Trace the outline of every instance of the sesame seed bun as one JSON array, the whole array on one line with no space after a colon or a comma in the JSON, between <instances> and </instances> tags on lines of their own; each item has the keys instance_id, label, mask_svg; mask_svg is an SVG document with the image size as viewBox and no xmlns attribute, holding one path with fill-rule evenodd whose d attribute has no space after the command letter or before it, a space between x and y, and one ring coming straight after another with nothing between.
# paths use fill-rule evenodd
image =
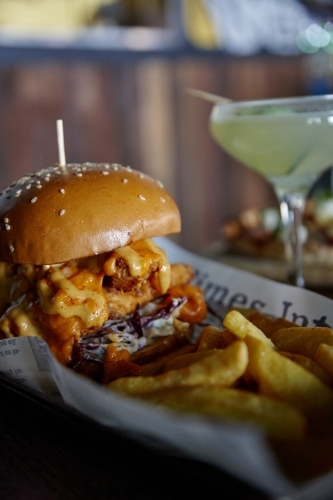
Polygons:
<instances>
[{"instance_id":1,"label":"sesame seed bun","mask_svg":"<svg viewBox=\"0 0 333 500\"><path fill-rule=\"evenodd\" d=\"M179 211L175 202L159 182L140 172L117 164L72 164L61 167L57 165L25 176L1 192L0 197L0 261L25 264L53 264L99 254L127 245L137 240L179 232L181 227Z\"/></svg>"}]
</instances>

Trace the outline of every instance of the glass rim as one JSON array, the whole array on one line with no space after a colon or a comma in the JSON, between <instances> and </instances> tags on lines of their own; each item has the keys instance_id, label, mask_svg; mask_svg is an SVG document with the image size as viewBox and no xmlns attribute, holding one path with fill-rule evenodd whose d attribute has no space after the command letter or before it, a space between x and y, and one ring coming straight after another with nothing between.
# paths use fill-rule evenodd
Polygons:
<instances>
[{"instance_id":1,"label":"glass rim","mask_svg":"<svg viewBox=\"0 0 333 500\"><path fill-rule=\"evenodd\" d=\"M333 94L319 94L317 95L307 95L288 97L284 97L268 98L248 100L232 100L229 102L216 102L213 106L213 111L220 108L229 109L244 107L245 108L253 106L257 106L259 107L269 105L287 105L307 103L326 102L332 101L332 111L333 109Z\"/></svg>"}]
</instances>

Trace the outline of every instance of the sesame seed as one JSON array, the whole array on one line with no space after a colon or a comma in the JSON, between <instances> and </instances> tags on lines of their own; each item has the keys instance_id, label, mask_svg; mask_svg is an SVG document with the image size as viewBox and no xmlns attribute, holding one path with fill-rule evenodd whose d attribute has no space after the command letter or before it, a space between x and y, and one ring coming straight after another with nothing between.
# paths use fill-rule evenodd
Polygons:
<instances>
[{"instance_id":1,"label":"sesame seed","mask_svg":"<svg viewBox=\"0 0 333 500\"><path fill-rule=\"evenodd\" d=\"M158 180L159 181L156 181L159 187L160 186L162 189L164 187L162 182Z\"/></svg>"},{"instance_id":2,"label":"sesame seed","mask_svg":"<svg viewBox=\"0 0 333 500\"><path fill-rule=\"evenodd\" d=\"M146 199L144 196L140 194L140 195L137 196L143 201L147 200Z\"/></svg>"},{"instance_id":3,"label":"sesame seed","mask_svg":"<svg viewBox=\"0 0 333 500\"><path fill-rule=\"evenodd\" d=\"M15 197L19 197L21 195L22 191L20 188L15 194Z\"/></svg>"},{"instance_id":4,"label":"sesame seed","mask_svg":"<svg viewBox=\"0 0 333 500\"><path fill-rule=\"evenodd\" d=\"M5 226L6 230L10 230L11 226L9 224L5 224Z\"/></svg>"},{"instance_id":5,"label":"sesame seed","mask_svg":"<svg viewBox=\"0 0 333 500\"><path fill-rule=\"evenodd\" d=\"M44 180L48 182L50 179L49 175L48 177L47 175Z\"/></svg>"},{"instance_id":6,"label":"sesame seed","mask_svg":"<svg viewBox=\"0 0 333 500\"><path fill-rule=\"evenodd\" d=\"M25 176L23 177L16 182L21 185L26 183L29 179L29 177L27 176Z\"/></svg>"},{"instance_id":7,"label":"sesame seed","mask_svg":"<svg viewBox=\"0 0 333 500\"><path fill-rule=\"evenodd\" d=\"M32 202L30 203L35 203L37 201L37 197L33 197L30 201Z\"/></svg>"},{"instance_id":8,"label":"sesame seed","mask_svg":"<svg viewBox=\"0 0 333 500\"><path fill-rule=\"evenodd\" d=\"M7 223L9 222L9 220L6 216L6 218L4 218L4 222Z\"/></svg>"},{"instance_id":9,"label":"sesame seed","mask_svg":"<svg viewBox=\"0 0 333 500\"><path fill-rule=\"evenodd\" d=\"M82 172L78 172L80 171L76 172L76 176L81 177L82 177L83 173L82 175Z\"/></svg>"},{"instance_id":10,"label":"sesame seed","mask_svg":"<svg viewBox=\"0 0 333 500\"><path fill-rule=\"evenodd\" d=\"M102 171L103 176L104 175L108 175L110 173L107 171Z\"/></svg>"},{"instance_id":11,"label":"sesame seed","mask_svg":"<svg viewBox=\"0 0 333 500\"><path fill-rule=\"evenodd\" d=\"M126 171L127 169L130 173L132 170L133 169L129 166L124 167L126 168Z\"/></svg>"},{"instance_id":12,"label":"sesame seed","mask_svg":"<svg viewBox=\"0 0 333 500\"><path fill-rule=\"evenodd\" d=\"M27 184L26 187L26 189L30 189L31 188L31 184Z\"/></svg>"},{"instance_id":13,"label":"sesame seed","mask_svg":"<svg viewBox=\"0 0 333 500\"><path fill-rule=\"evenodd\" d=\"M37 184L36 188L37 186L37 189L41 189L42 187L42 185L41 184Z\"/></svg>"},{"instance_id":14,"label":"sesame seed","mask_svg":"<svg viewBox=\"0 0 333 500\"><path fill-rule=\"evenodd\" d=\"M58 191L62 194L66 193L65 192L65 189L62 188Z\"/></svg>"},{"instance_id":15,"label":"sesame seed","mask_svg":"<svg viewBox=\"0 0 333 500\"><path fill-rule=\"evenodd\" d=\"M63 210L60 210L59 215L61 216L65 214L65 209L61 209Z\"/></svg>"},{"instance_id":16,"label":"sesame seed","mask_svg":"<svg viewBox=\"0 0 333 500\"><path fill-rule=\"evenodd\" d=\"M166 200L164 199L166 198L160 197L160 199L164 204Z\"/></svg>"},{"instance_id":17,"label":"sesame seed","mask_svg":"<svg viewBox=\"0 0 333 500\"><path fill-rule=\"evenodd\" d=\"M123 184L124 183L127 183L129 181L127 180L129 179L126 178L122 179Z\"/></svg>"},{"instance_id":18,"label":"sesame seed","mask_svg":"<svg viewBox=\"0 0 333 500\"><path fill-rule=\"evenodd\" d=\"M139 178L142 178L140 179L144 178L144 174L143 173L139 173Z\"/></svg>"},{"instance_id":19,"label":"sesame seed","mask_svg":"<svg viewBox=\"0 0 333 500\"><path fill-rule=\"evenodd\" d=\"M11 244L9 247L9 248L11 252L14 252L14 248Z\"/></svg>"}]
</instances>

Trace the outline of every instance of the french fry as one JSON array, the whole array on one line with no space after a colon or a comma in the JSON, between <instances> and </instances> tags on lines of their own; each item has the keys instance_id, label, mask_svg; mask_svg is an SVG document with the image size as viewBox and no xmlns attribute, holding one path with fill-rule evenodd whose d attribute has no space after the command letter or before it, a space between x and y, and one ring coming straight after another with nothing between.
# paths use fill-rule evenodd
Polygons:
<instances>
[{"instance_id":1,"label":"french fry","mask_svg":"<svg viewBox=\"0 0 333 500\"><path fill-rule=\"evenodd\" d=\"M206 326L200 333L197 343L197 351L203 351L212 349L225 347L223 340L223 330L214 326Z\"/></svg>"},{"instance_id":2,"label":"french fry","mask_svg":"<svg viewBox=\"0 0 333 500\"><path fill-rule=\"evenodd\" d=\"M226 419L234 421L246 422L261 427L271 438L299 440L304 437L306 426L306 420L302 414L290 405L269 397L240 390L215 386L201 386L195 387L164 389L158 391L142 394L138 396L148 402L167 407L177 411L201 414L209 417Z\"/></svg>"},{"instance_id":3,"label":"french fry","mask_svg":"<svg viewBox=\"0 0 333 500\"><path fill-rule=\"evenodd\" d=\"M190 342L187 332L176 332L174 334L156 339L153 343L148 345L141 349L131 355L131 362L135 363L139 365L143 365L152 361L155 361L157 358L167 354L173 351L177 348Z\"/></svg>"},{"instance_id":4,"label":"french fry","mask_svg":"<svg viewBox=\"0 0 333 500\"><path fill-rule=\"evenodd\" d=\"M120 378L106 385L111 389L133 395L173 387L204 385L230 386L237 382L244 373L248 362L248 351L245 343L241 341L236 341L224 350L218 350L213 354L189 366L182 369L169 371L159 375L146 377L141 376Z\"/></svg>"},{"instance_id":5,"label":"french fry","mask_svg":"<svg viewBox=\"0 0 333 500\"><path fill-rule=\"evenodd\" d=\"M322 367L333 377L333 347L332 345L324 344L320 344L318 347L314 357L315 361Z\"/></svg>"},{"instance_id":6,"label":"french fry","mask_svg":"<svg viewBox=\"0 0 333 500\"><path fill-rule=\"evenodd\" d=\"M230 344L237 340L237 337L231 332L227 329L226 329L222 331L222 337L225 347L229 346Z\"/></svg>"},{"instance_id":7,"label":"french fry","mask_svg":"<svg viewBox=\"0 0 333 500\"><path fill-rule=\"evenodd\" d=\"M112 344L110 344L107 349L103 369L103 382L104 384L110 381L110 380L129 375L141 375L141 370L140 366L130 361L130 354L127 350L123 349L119 350Z\"/></svg>"},{"instance_id":8,"label":"french fry","mask_svg":"<svg viewBox=\"0 0 333 500\"><path fill-rule=\"evenodd\" d=\"M225 317L223 321L223 325L232 333L239 339L244 339L247 335L258 339L274 348L274 346L272 342L263 332L247 319L239 312L235 310L231 310Z\"/></svg>"},{"instance_id":9,"label":"french fry","mask_svg":"<svg viewBox=\"0 0 333 500\"><path fill-rule=\"evenodd\" d=\"M333 372L332 375L324 368L324 366L308 357L301 354L297 354L281 351L280 352L281 355L285 356L301 366L312 373L327 385L333 388ZM324 344L320 344L326 347L331 347ZM333 357L330 362L333 363L333 359ZM332 363L332 369L333 365Z\"/></svg>"},{"instance_id":10,"label":"french fry","mask_svg":"<svg viewBox=\"0 0 333 500\"><path fill-rule=\"evenodd\" d=\"M283 318L279 317L274 319L267 316L258 311L253 311L248 314L247 319L261 330L266 336L270 338L272 333L279 329L284 328L297 327L298 325Z\"/></svg>"},{"instance_id":11,"label":"french fry","mask_svg":"<svg viewBox=\"0 0 333 500\"><path fill-rule=\"evenodd\" d=\"M248 347L249 353L249 361L245 375L245 379L256 382L258 388L258 392L266 395L286 402L292 405L300 411L308 418L312 431L316 433L332 431L333 411L333 391L325 384L314 375L292 361L271 348L265 343L251 336L247 336L244 340Z\"/></svg>"},{"instance_id":12,"label":"french fry","mask_svg":"<svg viewBox=\"0 0 333 500\"><path fill-rule=\"evenodd\" d=\"M283 318L272 319L255 310L232 310L225 316L222 329L211 326L203 328L195 344L191 343L189 336L181 332L172 338L166 337L131 356L139 366L141 373L129 374L105 384L108 388L174 411L199 415L210 418L252 424L260 427L267 436L282 462L288 468L293 465L290 456L298 457L299 465L295 474L309 478L320 470L333 467L331 448L333 441L333 331L329 328L318 327L314 328L301 327ZM323 451L323 460L316 460L317 450Z\"/></svg>"},{"instance_id":13,"label":"french fry","mask_svg":"<svg viewBox=\"0 0 333 500\"><path fill-rule=\"evenodd\" d=\"M215 353L217 349L209 349L211 350L198 351L174 357L164 365L164 371L175 370L179 369L184 368L209 356Z\"/></svg>"},{"instance_id":14,"label":"french fry","mask_svg":"<svg viewBox=\"0 0 333 500\"><path fill-rule=\"evenodd\" d=\"M140 366L142 375L145 376L157 375L165 371L166 364L171 361L179 358L177 357L182 357L187 354L192 353L196 350L196 344L186 344L182 346L163 356L159 357L154 361Z\"/></svg>"},{"instance_id":15,"label":"french fry","mask_svg":"<svg viewBox=\"0 0 333 500\"><path fill-rule=\"evenodd\" d=\"M327 327L293 327L291 328L283 328L272 333L270 337L275 346L280 350L297 354L301 354L315 360L315 355L320 344L324 344L333 345L333 330Z\"/></svg>"},{"instance_id":16,"label":"french fry","mask_svg":"<svg viewBox=\"0 0 333 500\"><path fill-rule=\"evenodd\" d=\"M248 319L251 314L257 312L257 310L252 308L244 307L233 307L232 310L235 310L239 312L245 317Z\"/></svg>"}]
</instances>

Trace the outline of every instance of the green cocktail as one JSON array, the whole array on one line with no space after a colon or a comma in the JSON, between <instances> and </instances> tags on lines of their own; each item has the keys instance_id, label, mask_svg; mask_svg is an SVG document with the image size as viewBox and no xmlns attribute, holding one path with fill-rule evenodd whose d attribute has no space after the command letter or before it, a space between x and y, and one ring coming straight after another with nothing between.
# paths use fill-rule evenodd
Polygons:
<instances>
[{"instance_id":1,"label":"green cocktail","mask_svg":"<svg viewBox=\"0 0 333 500\"><path fill-rule=\"evenodd\" d=\"M333 95L325 95L255 101L234 102L215 104L210 117L210 132L220 146L245 165L261 174L272 184L281 203L281 213L286 229L286 250L292 253L292 268L290 272L293 281L300 287L304 284L301 267L301 247L299 229L304 208L306 194L320 173L333 164Z\"/></svg>"}]
</instances>

